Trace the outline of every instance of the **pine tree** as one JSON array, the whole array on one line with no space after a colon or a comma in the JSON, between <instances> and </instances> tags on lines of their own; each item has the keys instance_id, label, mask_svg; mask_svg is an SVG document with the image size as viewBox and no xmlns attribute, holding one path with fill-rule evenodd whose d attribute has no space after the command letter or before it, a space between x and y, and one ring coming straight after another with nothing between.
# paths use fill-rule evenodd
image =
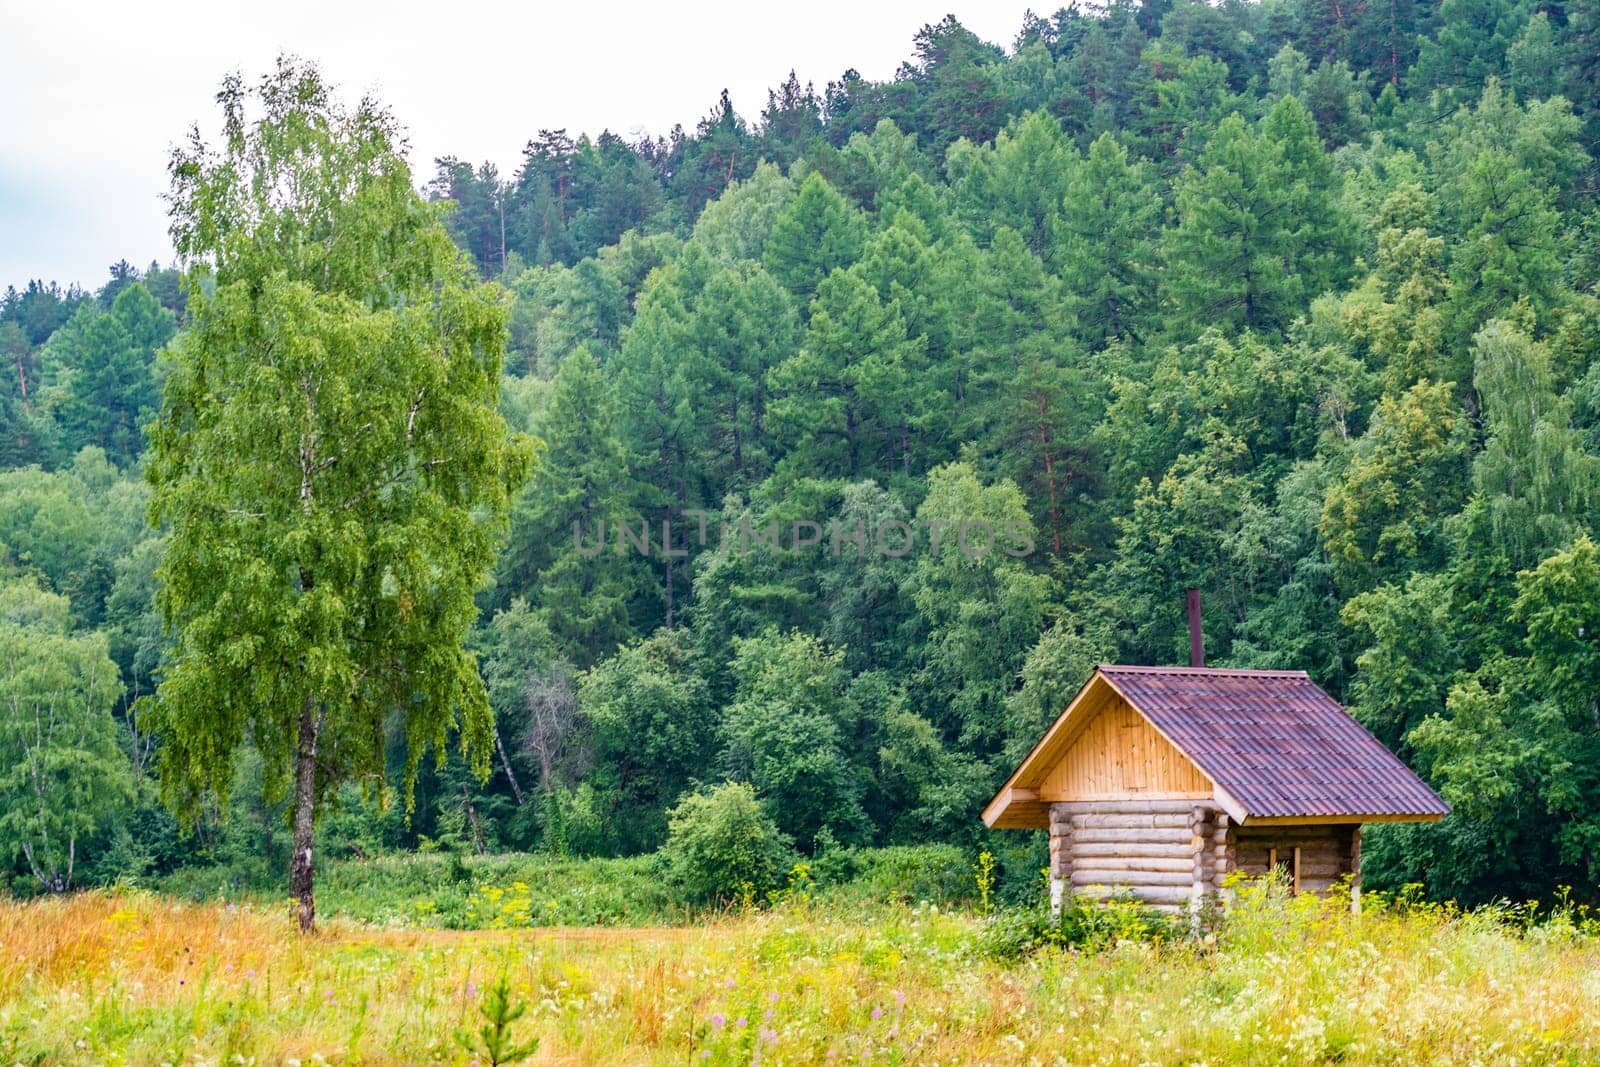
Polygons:
<instances>
[{"instance_id":1,"label":"pine tree","mask_svg":"<svg viewBox=\"0 0 1600 1067\"><path fill-rule=\"evenodd\" d=\"M496 572L496 599L508 603L513 596L526 597L534 615L551 633L556 654L582 669L598 661L636 633L629 608L649 591L644 563L618 525L625 523L637 535L645 517L634 511L627 458L616 432L617 409L610 384L588 351L578 349L561 362L546 401L531 427L544 445L539 472L512 508L510 536ZM655 545L660 535L646 525L643 533Z\"/></svg>"},{"instance_id":2,"label":"pine tree","mask_svg":"<svg viewBox=\"0 0 1600 1067\"><path fill-rule=\"evenodd\" d=\"M904 421L893 409L905 386L905 366L920 350L921 340L909 338L898 303L882 301L875 290L854 271L835 270L819 287L801 351L773 371L774 399L771 410L773 428L790 442L786 463L795 471L852 478L893 469L902 443L900 429Z\"/></svg>"},{"instance_id":3,"label":"pine tree","mask_svg":"<svg viewBox=\"0 0 1600 1067\"><path fill-rule=\"evenodd\" d=\"M1074 547L1067 531L1073 521L1070 490L1087 466L1084 448L1092 420L1086 402L1079 354L1069 340L1071 321L1061 298L1061 288L1013 230L1004 227L996 236L983 269L977 328L983 359L975 379L985 402L976 412L984 450L997 472L1025 490L1046 547L1058 557Z\"/></svg>"},{"instance_id":4,"label":"pine tree","mask_svg":"<svg viewBox=\"0 0 1600 1067\"><path fill-rule=\"evenodd\" d=\"M655 529L672 531L661 523L682 523L690 510L717 503L721 497L695 464L711 455L711 423L703 415L712 408L709 390L718 373L706 351L695 341L697 305L707 283L720 268L696 242L690 242L677 259L655 273L639 300L638 310L613 367L619 433L638 483L637 504ZM679 592L688 588L688 575L695 546L677 545L692 554L686 560L664 552L656 559L662 582L662 621L670 628L680 617Z\"/></svg>"},{"instance_id":5,"label":"pine tree","mask_svg":"<svg viewBox=\"0 0 1600 1067\"><path fill-rule=\"evenodd\" d=\"M1436 35L1422 40L1416 64L1406 79L1408 90L1423 97L1436 92L1440 109L1446 111L1474 99L1492 78L1504 76L1507 51L1526 24L1529 12L1522 0L1441 0L1435 17Z\"/></svg>"},{"instance_id":6,"label":"pine tree","mask_svg":"<svg viewBox=\"0 0 1600 1067\"><path fill-rule=\"evenodd\" d=\"M1309 113L1294 97L1284 97L1253 132L1236 113L1221 123L1200 161L1182 176L1177 199L1178 226L1166 235L1169 297L1177 303L1179 321L1195 332L1206 325L1284 332L1308 300L1343 278L1349 270L1349 225L1337 203L1337 178L1324 155Z\"/></svg>"},{"instance_id":7,"label":"pine tree","mask_svg":"<svg viewBox=\"0 0 1600 1067\"><path fill-rule=\"evenodd\" d=\"M972 289L953 280L957 276L944 273L955 257L929 243L929 234L910 212L895 216L889 225L870 240L854 272L872 284L882 302L897 305L904 319L906 335L913 343L902 351L903 390L891 400L894 411L885 411L885 417L898 420L899 441L894 447L897 467L905 474L920 465L923 469L950 457L946 454L954 447L956 417L952 375L961 328L957 320L970 314Z\"/></svg>"},{"instance_id":8,"label":"pine tree","mask_svg":"<svg viewBox=\"0 0 1600 1067\"><path fill-rule=\"evenodd\" d=\"M1110 134L1101 134L1090 147L1086 157L1072 169L1061 215L1047 259L1059 272L1077 323L1076 336L1090 349L1098 349L1118 338L1139 341L1155 307L1161 201L1147 163L1129 160L1127 150Z\"/></svg>"},{"instance_id":9,"label":"pine tree","mask_svg":"<svg viewBox=\"0 0 1600 1067\"><path fill-rule=\"evenodd\" d=\"M155 368L155 352L170 340L175 330L174 317L137 281L123 288L106 313L87 303L81 307L69 329L48 347L47 357L57 375L65 381L65 394L56 410L65 448L74 451L86 445L100 446L118 466L130 466L143 450L143 426L159 404L159 384Z\"/></svg>"},{"instance_id":10,"label":"pine tree","mask_svg":"<svg viewBox=\"0 0 1600 1067\"><path fill-rule=\"evenodd\" d=\"M820 174L810 174L802 183L794 199L779 213L766 243L763 259L766 269L795 296L801 308L808 305L824 278L836 268L847 267L859 257L865 240L866 226L860 214Z\"/></svg>"},{"instance_id":11,"label":"pine tree","mask_svg":"<svg viewBox=\"0 0 1600 1067\"><path fill-rule=\"evenodd\" d=\"M728 491L746 491L770 473L771 462L764 423L770 398L769 374L775 366L796 353L799 340L798 320L788 293L757 263L748 262L721 270L709 279L694 306L689 341L700 354L696 361L710 375L702 390L708 402L698 410L709 449L697 464L712 482L711 498L718 499Z\"/></svg>"},{"instance_id":12,"label":"pine tree","mask_svg":"<svg viewBox=\"0 0 1600 1067\"><path fill-rule=\"evenodd\" d=\"M999 226L1007 226L1022 236L1030 250L1041 255L1050 242L1068 192L1068 182L1077 154L1065 137L1059 121L1045 111L1032 112L997 136L992 147L979 150L961 181L955 183L955 208L977 238L986 244Z\"/></svg>"},{"instance_id":13,"label":"pine tree","mask_svg":"<svg viewBox=\"0 0 1600 1067\"><path fill-rule=\"evenodd\" d=\"M1174 306L1177 322L1192 335L1208 324L1230 329L1284 330L1303 300L1305 286L1291 264L1292 243L1286 230L1295 221L1286 217L1285 176L1281 172L1275 155L1236 112L1219 125L1202 158L1182 175L1177 192L1177 226L1166 233L1164 255L1168 265L1167 298Z\"/></svg>"}]
</instances>

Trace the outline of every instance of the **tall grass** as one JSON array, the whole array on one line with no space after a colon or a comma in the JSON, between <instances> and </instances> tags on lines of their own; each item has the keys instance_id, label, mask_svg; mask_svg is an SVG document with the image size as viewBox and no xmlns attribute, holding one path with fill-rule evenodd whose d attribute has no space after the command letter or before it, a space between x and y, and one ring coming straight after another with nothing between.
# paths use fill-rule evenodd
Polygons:
<instances>
[{"instance_id":1,"label":"tall grass","mask_svg":"<svg viewBox=\"0 0 1600 1067\"><path fill-rule=\"evenodd\" d=\"M475 929L506 925L529 926L603 926L682 924L700 919L671 888L669 873L659 854L617 859L571 858L536 852L475 856L446 853L396 853L331 862L318 871L318 910L377 925ZM864 849L838 848L805 865L812 895L842 908L893 899L906 903L929 902L945 907L964 905L976 896L970 857L954 846L923 845ZM152 888L196 902L272 902L282 893L281 882L241 878L235 869L216 867L180 871L157 882Z\"/></svg>"},{"instance_id":2,"label":"tall grass","mask_svg":"<svg viewBox=\"0 0 1600 1067\"><path fill-rule=\"evenodd\" d=\"M540 1043L532 1062L551 1064L914 1063L1233 1064L1571 1064L1600 1062L1600 937L1572 910L1533 919L1527 908L1461 913L1406 901L1374 902L1358 918L1328 902L1247 894L1209 937L1152 944L1123 940L1095 953L1048 949L1007 964L979 951L985 919L926 906L798 903L694 926L483 931L376 928L338 919L313 939L298 938L286 910L183 902L130 891L0 905L0 1063L470 1063L455 1035L478 1022L480 997L504 972L513 999L528 1005L517 1040Z\"/></svg>"}]
</instances>

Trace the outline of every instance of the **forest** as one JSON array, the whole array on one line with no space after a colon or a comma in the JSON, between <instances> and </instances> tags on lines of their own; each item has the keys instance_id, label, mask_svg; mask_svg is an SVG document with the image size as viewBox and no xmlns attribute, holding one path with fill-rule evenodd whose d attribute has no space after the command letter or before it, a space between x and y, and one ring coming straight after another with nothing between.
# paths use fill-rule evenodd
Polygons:
<instances>
[{"instance_id":1,"label":"forest","mask_svg":"<svg viewBox=\"0 0 1600 1067\"><path fill-rule=\"evenodd\" d=\"M981 41L952 17L923 26L891 80L781 81L758 116L737 115L725 92L698 124L647 140L536 130L514 175L453 157L408 176L508 319L497 404L528 465L473 603L468 655L494 713L477 758L379 708L342 784L315 829L323 855L366 858L401 851L626 858L655 852L698 805L756 805L796 856L934 843L994 851L1012 896L1036 890L1043 835L988 833L977 813L1098 662L1186 663L1185 589L1201 590L1209 665L1306 670L1451 803L1441 824L1370 828L1366 884L1470 903L1600 890L1600 7L1578 0L1112 0L1027 19L1007 47ZM16 895L116 884L279 886L290 864L290 768L249 734L210 788L173 789L169 768L204 753L168 741L156 687L184 683L159 578L181 508L157 417L192 400L192 372L175 370L196 336L194 277L118 261L97 291L16 278L0 302L0 848Z\"/></svg>"}]
</instances>

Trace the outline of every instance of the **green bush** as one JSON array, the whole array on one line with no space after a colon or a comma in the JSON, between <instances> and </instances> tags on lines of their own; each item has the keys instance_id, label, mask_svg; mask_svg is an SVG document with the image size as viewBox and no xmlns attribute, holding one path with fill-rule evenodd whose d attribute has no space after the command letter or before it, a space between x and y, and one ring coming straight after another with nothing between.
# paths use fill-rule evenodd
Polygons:
<instances>
[{"instance_id":1,"label":"green bush","mask_svg":"<svg viewBox=\"0 0 1600 1067\"><path fill-rule=\"evenodd\" d=\"M780 885L794 858L791 841L764 810L750 784L729 782L685 797L671 813L668 840L662 851L673 883L688 903L699 904L758 899Z\"/></svg>"},{"instance_id":2,"label":"green bush","mask_svg":"<svg viewBox=\"0 0 1600 1067\"><path fill-rule=\"evenodd\" d=\"M976 897L971 858L963 849L952 845L930 844L865 848L836 848L820 853L810 865L822 897L828 901L882 903L888 901L910 904L925 902L947 907L973 903Z\"/></svg>"},{"instance_id":3,"label":"green bush","mask_svg":"<svg viewBox=\"0 0 1600 1067\"><path fill-rule=\"evenodd\" d=\"M1010 908L999 911L985 923L978 944L983 955L1002 960L1014 960L1047 948L1076 948L1094 952L1125 941L1151 943L1172 941L1188 936L1187 923L1132 899L1114 899L1106 901L1086 900L1069 896L1063 900L1059 913L1053 914L1048 907Z\"/></svg>"},{"instance_id":4,"label":"green bush","mask_svg":"<svg viewBox=\"0 0 1600 1067\"><path fill-rule=\"evenodd\" d=\"M491 856L431 855L396 855L330 864L319 887L319 898L329 911L365 921L464 929L505 926L596 926L649 925L673 921L679 915L663 884L661 864L653 855L620 859L575 859L542 853L512 853Z\"/></svg>"}]
</instances>

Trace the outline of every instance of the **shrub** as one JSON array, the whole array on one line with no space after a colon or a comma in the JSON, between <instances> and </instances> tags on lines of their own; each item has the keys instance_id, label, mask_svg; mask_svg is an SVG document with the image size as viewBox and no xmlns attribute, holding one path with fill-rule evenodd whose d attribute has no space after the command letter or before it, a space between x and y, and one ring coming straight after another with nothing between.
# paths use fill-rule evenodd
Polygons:
<instances>
[{"instance_id":1,"label":"shrub","mask_svg":"<svg viewBox=\"0 0 1600 1067\"><path fill-rule=\"evenodd\" d=\"M662 850L673 882L687 902L697 904L758 898L777 887L793 858L792 843L761 806L750 784L729 782L685 797L670 814L668 841Z\"/></svg>"},{"instance_id":2,"label":"shrub","mask_svg":"<svg viewBox=\"0 0 1600 1067\"><path fill-rule=\"evenodd\" d=\"M1132 899L1114 899L1107 901L1086 900L1069 896L1064 899L1059 913L1053 914L1047 907L1011 908L999 911L989 918L980 935L979 948L985 956L1005 960L1017 959L1047 948L1078 948L1094 952L1123 942L1160 943L1186 937L1186 923Z\"/></svg>"},{"instance_id":3,"label":"shrub","mask_svg":"<svg viewBox=\"0 0 1600 1067\"><path fill-rule=\"evenodd\" d=\"M818 855L812 865L814 877L829 899L843 902L880 903L888 901L910 904L926 902L948 907L975 902L976 894L970 856L959 847L943 844L873 848L836 847Z\"/></svg>"}]
</instances>

